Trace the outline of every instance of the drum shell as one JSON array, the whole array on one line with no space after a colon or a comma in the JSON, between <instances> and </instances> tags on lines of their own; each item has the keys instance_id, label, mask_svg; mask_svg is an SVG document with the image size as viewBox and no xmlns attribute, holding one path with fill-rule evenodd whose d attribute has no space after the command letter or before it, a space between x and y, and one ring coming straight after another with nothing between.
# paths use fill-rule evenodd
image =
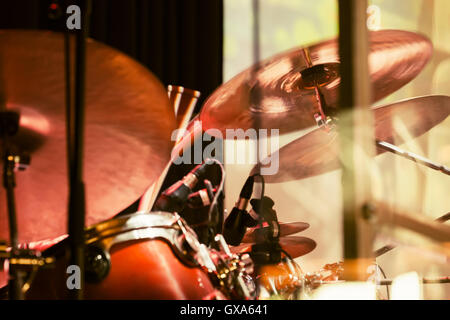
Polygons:
<instances>
[{"instance_id":1,"label":"drum shell","mask_svg":"<svg viewBox=\"0 0 450 320\"><path fill-rule=\"evenodd\" d=\"M85 290L85 299L131 299L135 300L146 299L183 300L197 300L213 295L215 290L211 283L207 274L201 268L184 264L174 253L170 245L165 241L159 240L137 240L119 244L113 247L110 252L111 262L111 267L107 277L98 283L86 283ZM67 265L65 257L60 255L54 268L40 270L26 295L26 299L67 299L69 292L66 285L68 274L64 271Z\"/></svg>"},{"instance_id":2,"label":"drum shell","mask_svg":"<svg viewBox=\"0 0 450 320\"><path fill-rule=\"evenodd\" d=\"M86 278L84 292L84 299L190 299L219 298L219 294L210 281L209 275L197 258L197 252L199 245L195 232L187 226L183 219L171 213L164 212L138 213L121 216L102 222L90 227L85 231L86 247ZM69 290L66 283L73 284L74 272L65 272L68 265L67 253L68 249L68 238L58 242L45 241L48 248L42 254L47 257L53 257L56 261L52 268L40 268L26 295L26 299L69 299Z\"/></svg>"}]
</instances>

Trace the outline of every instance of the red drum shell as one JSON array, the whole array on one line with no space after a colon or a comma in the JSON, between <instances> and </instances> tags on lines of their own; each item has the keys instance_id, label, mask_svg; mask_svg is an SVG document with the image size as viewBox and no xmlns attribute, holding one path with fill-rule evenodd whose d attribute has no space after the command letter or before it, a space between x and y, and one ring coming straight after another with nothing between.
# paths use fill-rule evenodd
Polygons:
<instances>
[{"instance_id":1,"label":"red drum shell","mask_svg":"<svg viewBox=\"0 0 450 320\"><path fill-rule=\"evenodd\" d=\"M111 260L111 268L109 274L99 283L87 283L85 289L85 299L132 299L136 300L143 299L150 299L181 300L188 299L197 300L213 296L215 291L206 273L198 267L190 267L183 263L174 253L169 244L161 240L141 240L122 243L113 247L110 252ZM66 285L67 275L64 271L66 264L63 258L59 258L55 269L40 270L27 295L27 299L66 299L68 292Z\"/></svg>"}]
</instances>

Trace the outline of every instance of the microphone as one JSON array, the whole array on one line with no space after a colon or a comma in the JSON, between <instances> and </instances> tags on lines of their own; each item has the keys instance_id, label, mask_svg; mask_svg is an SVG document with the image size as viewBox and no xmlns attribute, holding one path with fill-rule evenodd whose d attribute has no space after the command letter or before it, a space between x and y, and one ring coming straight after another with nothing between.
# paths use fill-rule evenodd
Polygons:
<instances>
[{"instance_id":1,"label":"microphone","mask_svg":"<svg viewBox=\"0 0 450 320\"><path fill-rule=\"evenodd\" d=\"M250 176L246 181L240 193L239 198L231 212L226 219L224 223L223 231L223 235L227 243L235 246L240 244L245 234L249 221L253 220L247 212L246 209L253 192L254 180L254 176Z\"/></svg>"},{"instance_id":2,"label":"microphone","mask_svg":"<svg viewBox=\"0 0 450 320\"><path fill-rule=\"evenodd\" d=\"M211 200L208 194L208 192L206 188L198 191L189 195L187 201L186 205L190 208L192 209L196 209L208 206L211 204ZM217 191L217 187L216 187L211 190L215 194Z\"/></svg>"},{"instance_id":3,"label":"microphone","mask_svg":"<svg viewBox=\"0 0 450 320\"><path fill-rule=\"evenodd\" d=\"M154 210L158 211L175 212L179 212L183 210L190 194L192 193L192 190L198 182L201 177L205 174L207 166L213 162L207 161L197 166L193 169L182 179L178 181L164 191L157 200L154 207Z\"/></svg>"}]
</instances>

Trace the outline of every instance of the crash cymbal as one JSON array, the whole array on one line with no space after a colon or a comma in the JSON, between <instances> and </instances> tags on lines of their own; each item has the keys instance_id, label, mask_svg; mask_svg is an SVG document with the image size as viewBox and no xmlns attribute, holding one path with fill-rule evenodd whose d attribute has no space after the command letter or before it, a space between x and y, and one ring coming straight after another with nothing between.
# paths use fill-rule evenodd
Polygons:
<instances>
[{"instance_id":1,"label":"crash cymbal","mask_svg":"<svg viewBox=\"0 0 450 320\"><path fill-rule=\"evenodd\" d=\"M292 258L296 258L305 255L315 249L316 245L315 241L309 238L305 237L293 236L287 237L280 237L279 242L281 246ZM236 253L242 253L251 251L251 247L254 243L245 243L235 247L231 247L231 252Z\"/></svg>"},{"instance_id":2,"label":"crash cymbal","mask_svg":"<svg viewBox=\"0 0 450 320\"><path fill-rule=\"evenodd\" d=\"M316 125L315 114L321 114L314 86L318 86L327 107L325 111L326 116L336 112L340 80L339 67L338 40L334 39L307 47L294 49L267 59L239 74L218 88L205 102L200 115L205 130L210 129L219 129L224 133L226 129L246 129L254 127L254 121L258 121L260 128L267 129L279 129L282 134ZM370 31L370 53L369 57L370 77L373 93L373 101L377 101L396 91L416 77L430 59L432 52L432 44L426 37L412 32L393 30ZM251 102L254 93L259 93L261 102L258 106Z\"/></svg>"},{"instance_id":3,"label":"crash cymbal","mask_svg":"<svg viewBox=\"0 0 450 320\"><path fill-rule=\"evenodd\" d=\"M337 129L335 128L328 132L319 128L282 147L279 151L279 170L277 174L264 176L267 183L276 183L307 178L328 172L339 168L339 145ZM450 97L437 95L414 98L383 106L372 108L374 114L375 134L376 139L398 145L404 142L404 138L395 131L395 122L399 120L408 131L410 137L418 137L443 121L450 115ZM386 151L377 147L377 155ZM252 172L257 172L255 167Z\"/></svg>"},{"instance_id":4,"label":"crash cymbal","mask_svg":"<svg viewBox=\"0 0 450 320\"><path fill-rule=\"evenodd\" d=\"M309 223L299 222L285 223L281 222L279 223L280 229L280 237L282 237L294 234L300 232L309 228ZM262 227L255 227L253 228L249 228L244 236L243 240L241 241L244 243L252 243L256 242L256 235L257 231ZM267 222L265 226L263 223L263 228L268 228Z\"/></svg>"},{"instance_id":5,"label":"crash cymbal","mask_svg":"<svg viewBox=\"0 0 450 320\"><path fill-rule=\"evenodd\" d=\"M86 225L91 225L113 216L139 198L150 184L156 180L170 158L172 143L170 138L176 124L165 88L155 76L144 67L129 57L108 46L90 39L87 42L85 139L84 156L84 180L86 184L87 208ZM15 31L0 31L0 53L3 58L1 71L8 110L18 110L21 114L20 129L15 141L18 148L31 154L31 165L26 171L17 173L16 197L19 238L21 242L35 241L55 237L67 233L67 197L68 189L66 147L64 51L63 34L50 32L13 30ZM0 188L0 239L8 239L6 205L4 188Z\"/></svg>"}]
</instances>

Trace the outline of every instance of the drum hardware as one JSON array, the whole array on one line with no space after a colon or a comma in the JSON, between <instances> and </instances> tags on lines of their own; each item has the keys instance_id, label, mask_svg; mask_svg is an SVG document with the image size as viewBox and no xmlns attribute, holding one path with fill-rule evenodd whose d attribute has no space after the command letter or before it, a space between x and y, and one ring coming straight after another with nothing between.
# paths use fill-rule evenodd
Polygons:
<instances>
[{"instance_id":1,"label":"drum hardware","mask_svg":"<svg viewBox=\"0 0 450 320\"><path fill-rule=\"evenodd\" d=\"M93 245L85 247L85 281L93 283L98 283L107 277L111 267L111 258L109 253L100 247Z\"/></svg>"},{"instance_id":2,"label":"drum hardware","mask_svg":"<svg viewBox=\"0 0 450 320\"><path fill-rule=\"evenodd\" d=\"M449 284L450 282L450 276L446 276L444 277L426 278L422 278L421 281L421 283L426 284ZM387 286L392 284L393 282L393 280L389 279L382 279L384 280L379 280L375 283L378 285L383 286Z\"/></svg>"},{"instance_id":3,"label":"drum hardware","mask_svg":"<svg viewBox=\"0 0 450 320\"><path fill-rule=\"evenodd\" d=\"M183 244L184 240L187 241L191 249L196 250L198 249L199 244L194 235L195 233L178 217L168 213L162 212L152 212L151 214L141 213L126 215L94 226L86 230L86 248L93 248L92 253L99 253L105 259L109 261L111 248L115 245L134 240L146 240L161 239L166 241L171 244L179 257L185 262L192 265L196 262L190 257L186 247ZM92 249L87 249L88 252Z\"/></svg>"},{"instance_id":4,"label":"drum hardware","mask_svg":"<svg viewBox=\"0 0 450 320\"><path fill-rule=\"evenodd\" d=\"M450 168L432 161L422 156L404 150L387 142L377 140L376 145L380 148L402 157L408 159L432 169L439 171L447 175L450 175Z\"/></svg>"},{"instance_id":5,"label":"drum hardware","mask_svg":"<svg viewBox=\"0 0 450 320\"><path fill-rule=\"evenodd\" d=\"M322 286L340 284L346 283L346 281L342 279L344 275L344 262L338 262L336 263L328 264L316 272L307 273L302 276L300 287L295 298L300 300L309 299L315 290ZM379 286L385 286L384 279L380 280L379 277L380 273L385 278L385 273L378 264L374 263L367 271L367 282L372 282ZM389 301L389 291L386 285L387 298ZM381 297L381 293L377 288L377 296ZM381 299L383 298L376 298Z\"/></svg>"},{"instance_id":6,"label":"drum hardware","mask_svg":"<svg viewBox=\"0 0 450 320\"><path fill-rule=\"evenodd\" d=\"M66 76L66 111L67 153L69 180L68 183L69 190L68 209L68 243L69 265L74 265L79 267L82 281L85 277L85 259L84 236L86 209L86 197L84 177L83 173L84 165L85 130L86 80L86 43L89 32L89 23L92 6L91 0L83 0L80 2L81 8L80 25L80 29L75 31L74 70L74 85L72 86L71 72L70 74L71 65L69 30L66 30L65 42ZM83 298L84 285L80 287L70 291L71 298L79 300ZM71 100L72 95L74 100Z\"/></svg>"},{"instance_id":7,"label":"drum hardware","mask_svg":"<svg viewBox=\"0 0 450 320\"><path fill-rule=\"evenodd\" d=\"M220 289L225 294L232 295L236 298L253 299L254 295L249 285L248 281L243 280L253 268L253 264L250 258L245 255L242 259L237 255L232 253L229 248L224 238L221 234L217 234L214 239L216 245L221 251L208 250L205 244L200 243L196 237L188 236L195 233L187 233L186 240L192 247L197 249L197 262L201 265L212 275L212 280ZM182 230L189 228L180 217L178 222Z\"/></svg>"},{"instance_id":8,"label":"drum hardware","mask_svg":"<svg viewBox=\"0 0 450 320\"><path fill-rule=\"evenodd\" d=\"M220 251L209 250L204 244L200 243L196 237L190 236L196 233L192 232L184 232L186 235L186 240L191 246L197 250L196 260L212 275L212 280L221 290L224 294L231 295L235 298L254 299L254 293L247 277L253 269L253 263L248 255L243 255L242 258L237 255L232 253L222 234L215 234L214 241ZM183 220L176 214L178 218L178 224L183 231L189 228Z\"/></svg>"},{"instance_id":9,"label":"drum hardware","mask_svg":"<svg viewBox=\"0 0 450 320\"><path fill-rule=\"evenodd\" d=\"M30 260L31 255L27 252L19 249L15 194L14 189L16 186L15 169L25 170L31 159L19 155L13 151L14 147L11 140L17 133L19 129L19 125L20 113L12 111L0 111L0 141L2 142L3 182L3 186L6 191L6 196L7 200L6 204L8 213L10 240L11 250L9 256L9 285L10 289L9 294L10 299L15 300L19 300L23 298L23 281L26 273L24 267L39 260L33 259Z\"/></svg>"},{"instance_id":10,"label":"drum hardware","mask_svg":"<svg viewBox=\"0 0 450 320\"><path fill-rule=\"evenodd\" d=\"M17 273L19 273L20 280L17 284L8 286L8 298L16 300L19 299L23 299L26 293L32 285L38 270L44 268L54 268L55 260L53 257L43 257L40 251L28 249L17 249L13 252L12 248L8 248L6 245L0 247L0 264L3 266L5 260L7 260L9 271L13 270ZM19 290L18 294L13 292L13 290Z\"/></svg>"},{"instance_id":11,"label":"drum hardware","mask_svg":"<svg viewBox=\"0 0 450 320\"><path fill-rule=\"evenodd\" d=\"M219 267L215 270L215 274L218 280L219 286L229 291L231 288L235 298L241 297L247 300L253 300L255 297L255 289L253 284L249 278L253 271L253 261L247 253L240 256L232 253L222 234L217 234L214 239L218 245L221 251L220 252L225 254L219 254L217 257L220 262L215 264Z\"/></svg>"}]
</instances>

